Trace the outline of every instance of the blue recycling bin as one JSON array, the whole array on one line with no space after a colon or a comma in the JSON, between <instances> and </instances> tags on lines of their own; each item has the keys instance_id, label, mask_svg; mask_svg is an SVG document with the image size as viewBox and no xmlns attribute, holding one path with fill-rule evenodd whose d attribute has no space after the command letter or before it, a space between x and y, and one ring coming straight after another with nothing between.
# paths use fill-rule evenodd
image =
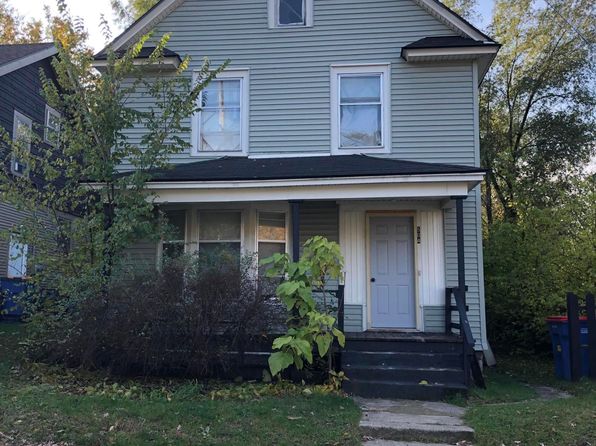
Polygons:
<instances>
[{"instance_id":1,"label":"blue recycling bin","mask_svg":"<svg viewBox=\"0 0 596 446\"><path fill-rule=\"evenodd\" d=\"M10 319L17 320L21 318L23 314L23 307L15 301L18 295L25 291L26 283L23 279L0 278L0 319Z\"/></svg>"},{"instance_id":2,"label":"blue recycling bin","mask_svg":"<svg viewBox=\"0 0 596 446\"><path fill-rule=\"evenodd\" d=\"M569 341L569 325L567 316L554 316L546 318L549 326L555 363L555 371L558 378L567 380L571 380L570 342ZM581 363L581 372L582 376L589 376L588 328L587 317L580 317L580 324Z\"/></svg>"}]
</instances>

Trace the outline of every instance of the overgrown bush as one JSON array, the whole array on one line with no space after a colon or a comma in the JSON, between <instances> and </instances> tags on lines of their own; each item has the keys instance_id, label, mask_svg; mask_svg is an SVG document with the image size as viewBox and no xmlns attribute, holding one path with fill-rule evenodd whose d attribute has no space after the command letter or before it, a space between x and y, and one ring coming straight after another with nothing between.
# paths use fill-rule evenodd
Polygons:
<instances>
[{"instance_id":1,"label":"overgrown bush","mask_svg":"<svg viewBox=\"0 0 596 446\"><path fill-rule=\"evenodd\" d=\"M123 271L113 276L105 299L99 294L80 291L78 296L70 296L61 304L54 302L43 311L36 313L28 351L33 359L87 368L106 368L116 374L173 375L207 377L229 372L241 364L245 347L265 334L272 314L268 300L258 289L254 273L254 260L252 256L244 256L239 261L237 255L223 251L200 257L188 255L165 262L160 271L128 273Z\"/></svg>"},{"instance_id":2,"label":"overgrown bush","mask_svg":"<svg viewBox=\"0 0 596 446\"><path fill-rule=\"evenodd\" d=\"M596 288L596 197L593 184L588 184L581 194L569 198L565 205L559 208L542 210L536 209L526 213L517 223L498 223L490 227L485 243L485 283L489 339L496 350L508 352L547 352L550 344L545 318L550 315L565 314L565 298L567 292L574 292L582 296L588 291L594 292Z\"/></svg>"}]
</instances>

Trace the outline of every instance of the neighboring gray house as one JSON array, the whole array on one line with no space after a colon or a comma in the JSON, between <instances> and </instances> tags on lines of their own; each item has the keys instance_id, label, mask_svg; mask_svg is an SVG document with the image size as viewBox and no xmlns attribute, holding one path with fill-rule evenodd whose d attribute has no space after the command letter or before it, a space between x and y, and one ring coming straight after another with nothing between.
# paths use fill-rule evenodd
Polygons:
<instances>
[{"instance_id":1,"label":"neighboring gray house","mask_svg":"<svg viewBox=\"0 0 596 446\"><path fill-rule=\"evenodd\" d=\"M114 50L124 50L144 33L153 30L155 38L170 32L167 61L174 68L182 55L191 55L191 74L207 56L214 66L230 58L231 64L203 94L203 110L191 119L188 140L193 148L171 158L175 168L157 174L150 185L180 231L177 240L138 246L133 254L156 263L165 250L202 251L220 244L265 256L284 250L296 257L301 243L316 233L339 242L345 257L345 328L350 340L343 364L352 378L349 390L370 395L418 396L421 380L429 381L425 397L439 397L447 389L458 389L469 383L460 338L450 334L445 309L446 288L467 284L468 317L477 352L491 352L486 337L482 259L480 187L485 172L479 166L478 88L500 45L435 0L162 0L110 44ZM130 132L130 139L140 139L143 129ZM147 106L145 97L138 96L137 107Z\"/></svg>"},{"instance_id":2,"label":"neighboring gray house","mask_svg":"<svg viewBox=\"0 0 596 446\"><path fill-rule=\"evenodd\" d=\"M30 150L36 151L36 147L31 147L30 136L31 131L38 133L43 145L53 146L59 127L59 113L47 105L41 92L42 88L39 70L44 70L47 77L51 79L55 77L50 61L57 52L55 45L51 43L0 45L0 126L4 128L12 139L23 138L29 139ZM33 248L20 243L17 234L19 224L28 214L18 210L13 206L0 200L0 231L13 232L4 238L0 233L0 279L21 279L27 276L31 269L27 262ZM0 168L6 169L9 175L29 175L27 166L9 153L0 140L0 162L4 163Z\"/></svg>"}]
</instances>

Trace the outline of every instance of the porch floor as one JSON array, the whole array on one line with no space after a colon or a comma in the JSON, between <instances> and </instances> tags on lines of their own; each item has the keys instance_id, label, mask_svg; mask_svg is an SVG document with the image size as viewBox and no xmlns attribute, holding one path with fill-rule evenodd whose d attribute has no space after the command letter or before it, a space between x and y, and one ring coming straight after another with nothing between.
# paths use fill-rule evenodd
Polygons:
<instances>
[{"instance_id":1,"label":"porch floor","mask_svg":"<svg viewBox=\"0 0 596 446\"><path fill-rule=\"evenodd\" d=\"M362 332L345 332L346 340L351 341L382 341L405 342L451 343L458 343L462 342L462 338L458 335L454 334L438 333L428 333L416 331L375 330L369 330Z\"/></svg>"}]
</instances>

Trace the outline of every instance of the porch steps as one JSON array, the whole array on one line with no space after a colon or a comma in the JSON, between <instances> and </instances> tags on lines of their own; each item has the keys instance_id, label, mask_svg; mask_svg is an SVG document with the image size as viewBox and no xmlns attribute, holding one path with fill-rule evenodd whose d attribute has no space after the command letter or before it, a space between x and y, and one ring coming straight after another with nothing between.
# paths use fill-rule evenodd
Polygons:
<instances>
[{"instance_id":1,"label":"porch steps","mask_svg":"<svg viewBox=\"0 0 596 446\"><path fill-rule=\"evenodd\" d=\"M460 338L456 336L413 334L377 333L347 334L347 341L341 357L342 367L349 380L344 383L344 390L348 393L364 397L379 398L411 399L433 401L442 400L450 393L465 393L467 389L463 365L463 344Z\"/></svg>"}]
</instances>

